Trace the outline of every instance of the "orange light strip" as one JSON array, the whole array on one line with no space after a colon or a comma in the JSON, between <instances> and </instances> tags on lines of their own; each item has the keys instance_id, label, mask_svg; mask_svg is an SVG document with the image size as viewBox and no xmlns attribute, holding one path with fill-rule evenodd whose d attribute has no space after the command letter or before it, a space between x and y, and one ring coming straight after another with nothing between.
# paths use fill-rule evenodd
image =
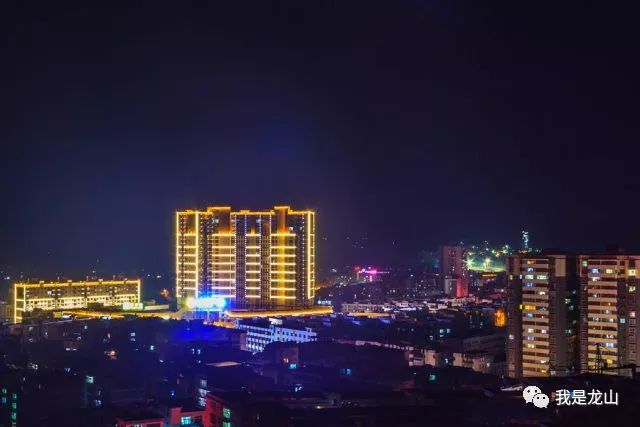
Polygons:
<instances>
[{"instance_id":1,"label":"orange light strip","mask_svg":"<svg viewBox=\"0 0 640 427\"><path fill-rule=\"evenodd\" d=\"M330 314L334 313L332 307L326 306L321 307L316 307L307 309L295 310L278 310L256 311L239 311L227 310L223 313L230 318L244 318L263 317L286 316L306 316Z\"/></svg>"}]
</instances>

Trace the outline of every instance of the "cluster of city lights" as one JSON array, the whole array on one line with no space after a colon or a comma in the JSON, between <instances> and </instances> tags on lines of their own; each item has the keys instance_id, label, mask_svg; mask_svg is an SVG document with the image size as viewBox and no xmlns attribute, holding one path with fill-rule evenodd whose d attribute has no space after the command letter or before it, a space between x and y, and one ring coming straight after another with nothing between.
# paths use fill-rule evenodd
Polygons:
<instances>
[{"instance_id":1,"label":"cluster of city lights","mask_svg":"<svg viewBox=\"0 0 640 427\"><path fill-rule=\"evenodd\" d=\"M480 245L471 245L467 246L468 250L466 256L466 266L468 270L490 272L500 272L505 270L505 260L506 256L514 254L515 252L513 248L506 244L501 246L491 246L488 241Z\"/></svg>"}]
</instances>

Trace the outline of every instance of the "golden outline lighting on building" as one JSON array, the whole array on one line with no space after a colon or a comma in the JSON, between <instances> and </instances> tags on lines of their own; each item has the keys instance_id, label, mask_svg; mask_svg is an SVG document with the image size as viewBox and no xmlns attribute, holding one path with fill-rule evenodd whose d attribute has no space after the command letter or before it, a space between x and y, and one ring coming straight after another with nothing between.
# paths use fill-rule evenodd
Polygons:
<instances>
[{"instance_id":1,"label":"golden outline lighting on building","mask_svg":"<svg viewBox=\"0 0 640 427\"><path fill-rule=\"evenodd\" d=\"M141 299L141 283L139 279L101 280L85 281L48 282L42 281L38 283L15 283L13 291L14 309L14 322L18 323L22 321L25 312L29 312L38 309L49 311L64 309L74 309L87 308L89 304L98 303L106 307L114 307L121 306L126 303L139 303Z\"/></svg>"},{"instance_id":2,"label":"golden outline lighting on building","mask_svg":"<svg viewBox=\"0 0 640 427\"><path fill-rule=\"evenodd\" d=\"M295 211L288 206L275 206L272 210L258 211L242 210L234 211L229 207L210 207L205 210L188 210L176 212L176 294L179 306L183 306L188 298L224 297L230 306L244 308L295 308L312 306L315 286L315 213L310 210Z\"/></svg>"}]
</instances>

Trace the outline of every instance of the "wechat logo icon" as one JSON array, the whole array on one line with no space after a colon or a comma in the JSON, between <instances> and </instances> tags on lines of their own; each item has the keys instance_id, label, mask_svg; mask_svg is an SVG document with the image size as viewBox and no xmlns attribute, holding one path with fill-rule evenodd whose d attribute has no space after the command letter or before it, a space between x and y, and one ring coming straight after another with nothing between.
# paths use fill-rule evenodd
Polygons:
<instances>
[{"instance_id":1,"label":"wechat logo icon","mask_svg":"<svg viewBox=\"0 0 640 427\"><path fill-rule=\"evenodd\" d=\"M538 408L544 408L548 407L549 402L549 398L546 394L542 393L541 389L535 386L527 386L523 391L523 397L526 403L532 403Z\"/></svg>"}]
</instances>

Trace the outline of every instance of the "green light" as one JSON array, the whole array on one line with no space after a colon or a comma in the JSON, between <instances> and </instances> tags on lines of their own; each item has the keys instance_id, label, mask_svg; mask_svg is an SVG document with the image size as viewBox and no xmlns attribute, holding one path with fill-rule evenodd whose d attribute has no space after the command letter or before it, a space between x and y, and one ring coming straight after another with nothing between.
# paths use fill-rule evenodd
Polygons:
<instances>
[{"instance_id":1,"label":"green light","mask_svg":"<svg viewBox=\"0 0 640 427\"><path fill-rule=\"evenodd\" d=\"M229 419L231 418L231 410L228 408L223 408L223 417Z\"/></svg>"}]
</instances>

